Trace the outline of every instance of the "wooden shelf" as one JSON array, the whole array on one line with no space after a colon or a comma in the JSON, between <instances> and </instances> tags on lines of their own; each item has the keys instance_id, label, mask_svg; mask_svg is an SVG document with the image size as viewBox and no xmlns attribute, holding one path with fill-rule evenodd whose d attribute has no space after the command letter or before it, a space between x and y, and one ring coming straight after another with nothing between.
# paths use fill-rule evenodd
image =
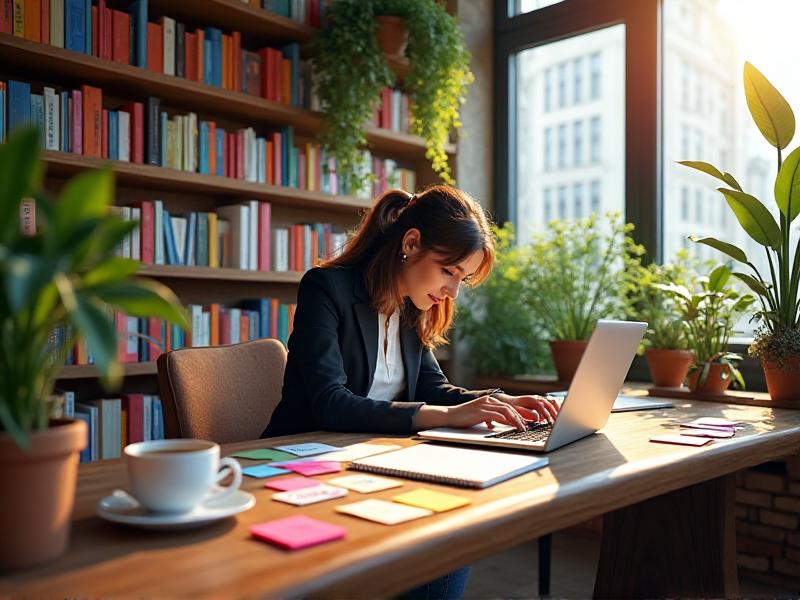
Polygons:
<instances>
[{"instance_id":1,"label":"wooden shelf","mask_svg":"<svg viewBox=\"0 0 800 600\"><path fill-rule=\"evenodd\" d=\"M168 168L126 162L92 158L76 154L53 151L43 151L43 158L47 166L49 175L69 176L81 170L109 166L113 169L118 183L155 190L169 190L181 192L191 192L222 197L227 200L246 197L292 206L342 212L354 212L371 206L371 201L347 196L337 196L285 187L254 183L242 180L175 170Z\"/></svg>"},{"instance_id":2,"label":"wooden shelf","mask_svg":"<svg viewBox=\"0 0 800 600\"><path fill-rule=\"evenodd\" d=\"M296 272L268 272L244 270L232 268L219 268L192 266L158 265L142 265L137 275L161 279L187 279L210 280L233 282L253 282L298 284L304 273Z\"/></svg>"},{"instance_id":3,"label":"wooden shelf","mask_svg":"<svg viewBox=\"0 0 800 600\"><path fill-rule=\"evenodd\" d=\"M99 374L96 368L92 365L79 365L75 366L64 366L56 379L61 380L90 379L95 379L99 378ZM125 377L138 376L148 376L157 374L157 367L156 362L146 362L144 363L126 363L122 365Z\"/></svg>"},{"instance_id":4,"label":"wooden shelf","mask_svg":"<svg viewBox=\"0 0 800 600\"><path fill-rule=\"evenodd\" d=\"M35 42L0 32L0 52L4 64L24 66L24 71L17 76L25 78L35 75L46 78L54 75L73 84L89 83L117 93L127 94L137 99L152 95L190 111L223 116L239 121L245 117L248 124L291 125L299 132L314 136L322 132L323 123L319 113L274 102L256 96L230 91L182 78L151 72L147 70ZM424 142L420 137L372 127L367 130L367 143L372 150L406 160L424 161ZM211 4L236 4L228 1L215 0ZM455 153L455 146L449 145L447 149L450 154ZM256 10L241 3L242 9Z\"/></svg>"}]
</instances>

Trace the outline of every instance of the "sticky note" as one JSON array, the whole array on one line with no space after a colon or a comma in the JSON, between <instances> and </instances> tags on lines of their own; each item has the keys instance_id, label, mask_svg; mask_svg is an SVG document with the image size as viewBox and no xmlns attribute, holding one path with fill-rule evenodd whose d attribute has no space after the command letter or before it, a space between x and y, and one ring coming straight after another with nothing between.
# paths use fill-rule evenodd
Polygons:
<instances>
[{"instance_id":1,"label":"sticky note","mask_svg":"<svg viewBox=\"0 0 800 600\"><path fill-rule=\"evenodd\" d=\"M243 458L253 460L278 461L284 461L291 460L295 458L293 454L270 448L265 448L261 449L242 451L230 455L237 458Z\"/></svg>"},{"instance_id":2,"label":"sticky note","mask_svg":"<svg viewBox=\"0 0 800 600\"><path fill-rule=\"evenodd\" d=\"M370 499L350 504L337 506L335 511L364 519L388 525L394 525L434 514L431 510L377 499Z\"/></svg>"},{"instance_id":3,"label":"sticky note","mask_svg":"<svg viewBox=\"0 0 800 600\"><path fill-rule=\"evenodd\" d=\"M252 526L250 530L253 537L285 549L295 550L313 546L327 542L342 539L346 536L346 529L322 521L301 515L298 515Z\"/></svg>"},{"instance_id":4,"label":"sticky note","mask_svg":"<svg viewBox=\"0 0 800 600\"><path fill-rule=\"evenodd\" d=\"M431 510L435 512L444 512L470 504L471 500L465 497L448 494L421 488L391 498L394 501Z\"/></svg>"},{"instance_id":5,"label":"sticky note","mask_svg":"<svg viewBox=\"0 0 800 600\"><path fill-rule=\"evenodd\" d=\"M710 438L732 438L735 434L735 430L732 428L713 428L707 429L695 428L682 431L681 436L694 436Z\"/></svg>"},{"instance_id":6,"label":"sticky note","mask_svg":"<svg viewBox=\"0 0 800 600\"><path fill-rule=\"evenodd\" d=\"M708 438L684 436L672 434L653 436L649 441L651 442L682 445L693 446L702 446L714 441Z\"/></svg>"},{"instance_id":7,"label":"sticky note","mask_svg":"<svg viewBox=\"0 0 800 600\"><path fill-rule=\"evenodd\" d=\"M401 481L368 475L349 475L328 480L326 483L342 487L362 493L369 493L403 486Z\"/></svg>"},{"instance_id":8,"label":"sticky note","mask_svg":"<svg viewBox=\"0 0 800 600\"><path fill-rule=\"evenodd\" d=\"M308 462L282 463L282 467L306 476L312 476L338 472L341 471L341 463L330 461L310 461Z\"/></svg>"},{"instance_id":9,"label":"sticky note","mask_svg":"<svg viewBox=\"0 0 800 600\"><path fill-rule=\"evenodd\" d=\"M256 465L243 468L242 473L247 476L257 478L263 478L275 476L289 473L290 471L280 468L273 467L265 464L266 465Z\"/></svg>"},{"instance_id":10,"label":"sticky note","mask_svg":"<svg viewBox=\"0 0 800 600\"><path fill-rule=\"evenodd\" d=\"M343 497L347 495L347 490L342 488L321 484L316 486L307 488L280 492L272 495L272 499L278 501L287 503L298 506L303 506L332 499Z\"/></svg>"},{"instance_id":11,"label":"sticky note","mask_svg":"<svg viewBox=\"0 0 800 600\"><path fill-rule=\"evenodd\" d=\"M266 482L264 487L282 491L287 491L301 489L320 485L320 482L306 477L292 477L288 478Z\"/></svg>"},{"instance_id":12,"label":"sticky note","mask_svg":"<svg viewBox=\"0 0 800 600\"><path fill-rule=\"evenodd\" d=\"M317 460L325 460L341 462L350 462L361 458L400 449L401 445L391 445L367 443L355 443L357 444L348 445L337 451L318 456Z\"/></svg>"},{"instance_id":13,"label":"sticky note","mask_svg":"<svg viewBox=\"0 0 800 600\"><path fill-rule=\"evenodd\" d=\"M341 450L340 447L331 446L323 443L305 443L301 444L278 446L276 449L286 452L296 456L310 456Z\"/></svg>"},{"instance_id":14,"label":"sticky note","mask_svg":"<svg viewBox=\"0 0 800 600\"><path fill-rule=\"evenodd\" d=\"M704 417L696 419L695 423L699 425L709 426L716 427L733 427L738 426L743 424L740 422L734 421L722 418L708 417Z\"/></svg>"}]
</instances>

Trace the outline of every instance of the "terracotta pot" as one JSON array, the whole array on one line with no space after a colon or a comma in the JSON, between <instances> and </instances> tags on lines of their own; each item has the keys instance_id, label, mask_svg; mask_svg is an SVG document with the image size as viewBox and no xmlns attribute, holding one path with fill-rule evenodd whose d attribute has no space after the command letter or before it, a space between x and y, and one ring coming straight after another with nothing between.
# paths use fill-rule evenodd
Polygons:
<instances>
[{"instance_id":1,"label":"terracotta pot","mask_svg":"<svg viewBox=\"0 0 800 600\"><path fill-rule=\"evenodd\" d=\"M400 57L404 54L408 41L408 31L403 18L395 16L375 16L374 18L378 27L377 34L377 40L380 47L386 55Z\"/></svg>"},{"instance_id":2,"label":"terracotta pot","mask_svg":"<svg viewBox=\"0 0 800 600\"><path fill-rule=\"evenodd\" d=\"M706 380L702 386L698 387L697 382L702 369L702 366L690 374L688 383L689 387L692 392L719 394L725 391L730 385L732 379L728 365L716 363L712 363ZM723 380L722 375L727 372L727 376Z\"/></svg>"},{"instance_id":3,"label":"terracotta pot","mask_svg":"<svg viewBox=\"0 0 800 600\"><path fill-rule=\"evenodd\" d=\"M800 403L800 357L791 357L786 362L785 368L781 369L776 362L762 359L762 367L764 371L767 387L771 400L790 402L796 402Z\"/></svg>"},{"instance_id":4,"label":"terracotta pot","mask_svg":"<svg viewBox=\"0 0 800 600\"><path fill-rule=\"evenodd\" d=\"M0 570L15 569L32 566L52 560L64 553L68 542L75 492L79 453L87 444L87 426L81 420L53 420L48 430L31 433L29 451L24 451L5 433L0 434L0 527L2 542L0 546Z\"/></svg>"},{"instance_id":5,"label":"terracotta pot","mask_svg":"<svg viewBox=\"0 0 800 600\"><path fill-rule=\"evenodd\" d=\"M583 354L588 344L588 341L566 341L554 340L549 342L551 352L559 381L571 381L577 369Z\"/></svg>"},{"instance_id":6,"label":"terracotta pot","mask_svg":"<svg viewBox=\"0 0 800 600\"><path fill-rule=\"evenodd\" d=\"M682 386L690 367L694 360L694 356L691 351L680 349L661 349L649 348L644 352L650 371L652 380L655 385L661 387L677 387Z\"/></svg>"}]
</instances>

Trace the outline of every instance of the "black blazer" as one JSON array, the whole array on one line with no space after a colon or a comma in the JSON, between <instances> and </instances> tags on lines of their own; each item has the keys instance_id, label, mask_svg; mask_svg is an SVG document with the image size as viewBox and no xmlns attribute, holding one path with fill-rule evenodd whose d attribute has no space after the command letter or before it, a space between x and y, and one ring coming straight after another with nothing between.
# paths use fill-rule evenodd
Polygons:
<instances>
[{"instance_id":1,"label":"black blazer","mask_svg":"<svg viewBox=\"0 0 800 600\"><path fill-rule=\"evenodd\" d=\"M376 365L378 347L378 315L370 306L370 299L363 281L363 271L360 267L311 268L300 281L293 330L288 343L288 356L281 399L261 437L277 436L319 430L350 432L407 433L412 431L412 418L423 404L455 405L480 397L489 391L470 391L451 385L444 375L431 351L423 347L415 330L400 323L401 352L406 375L406 388L399 401L380 401L366 397L371 386Z\"/></svg>"}]
</instances>

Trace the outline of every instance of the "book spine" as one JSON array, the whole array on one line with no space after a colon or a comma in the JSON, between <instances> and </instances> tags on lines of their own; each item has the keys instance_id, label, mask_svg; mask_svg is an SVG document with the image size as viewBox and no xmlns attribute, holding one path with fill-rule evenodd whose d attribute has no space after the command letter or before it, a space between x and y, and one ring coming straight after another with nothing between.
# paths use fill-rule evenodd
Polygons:
<instances>
[{"instance_id":1,"label":"book spine","mask_svg":"<svg viewBox=\"0 0 800 600\"><path fill-rule=\"evenodd\" d=\"M161 137L159 129L161 119L160 110L160 100L156 97L148 97L146 104L146 163L158 166L161 161Z\"/></svg>"}]
</instances>

